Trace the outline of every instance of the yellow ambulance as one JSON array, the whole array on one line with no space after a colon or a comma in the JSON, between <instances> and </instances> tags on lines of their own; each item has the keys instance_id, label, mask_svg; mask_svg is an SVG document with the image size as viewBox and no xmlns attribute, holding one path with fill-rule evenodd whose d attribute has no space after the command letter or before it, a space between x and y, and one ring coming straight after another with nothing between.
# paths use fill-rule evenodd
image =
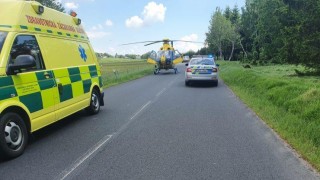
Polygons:
<instances>
[{"instance_id":1,"label":"yellow ambulance","mask_svg":"<svg viewBox=\"0 0 320 180\"><path fill-rule=\"evenodd\" d=\"M0 5L0 155L3 158L13 158L22 154L27 144L29 134L78 111L85 109L91 114L96 114L104 104L101 74L100 68L93 50L79 18L43 6L36 1L0 0Z\"/></svg>"}]
</instances>

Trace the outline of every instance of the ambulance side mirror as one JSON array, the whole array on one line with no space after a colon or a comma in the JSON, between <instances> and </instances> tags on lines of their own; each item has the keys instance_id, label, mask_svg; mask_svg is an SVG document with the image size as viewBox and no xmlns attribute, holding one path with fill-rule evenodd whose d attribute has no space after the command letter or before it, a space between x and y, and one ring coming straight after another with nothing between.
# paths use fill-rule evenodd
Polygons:
<instances>
[{"instance_id":1,"label":"ambulance side mirror","mask_svg":"<svg viewBox=\"0 0 320 180\"><path fill-rule=\"evenodd\" d=\"M31 68L36 66L36 63L34 57L30 55L20 55L15 59L13 64L9 64L7 68L7 75L15 75L21 71L23 69Z\"/></svg>"}]
</instances>

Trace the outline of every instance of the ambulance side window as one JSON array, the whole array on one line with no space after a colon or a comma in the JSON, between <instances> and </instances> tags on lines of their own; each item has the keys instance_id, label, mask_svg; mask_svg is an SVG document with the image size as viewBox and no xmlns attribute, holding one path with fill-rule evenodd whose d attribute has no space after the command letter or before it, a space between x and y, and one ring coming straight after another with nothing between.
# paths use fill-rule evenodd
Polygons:
<instances>
[{"instance_id":1,"label":"ambulance side window","mask_svg":"<svg viewBox=\"0 0 320 180\"><path fill-rule=\"evenodd\" d=\"M14 41L10 53L9 64L14 64L15 59L20 55L30 55L34 57L36 64L36 66L31 68L21 70L23 71L21 72L33 71L45 69L45 67L43 61L43 60L39 46L35 37L36 36L30 35L18 35Z\"/></svg>"}]
</instances>

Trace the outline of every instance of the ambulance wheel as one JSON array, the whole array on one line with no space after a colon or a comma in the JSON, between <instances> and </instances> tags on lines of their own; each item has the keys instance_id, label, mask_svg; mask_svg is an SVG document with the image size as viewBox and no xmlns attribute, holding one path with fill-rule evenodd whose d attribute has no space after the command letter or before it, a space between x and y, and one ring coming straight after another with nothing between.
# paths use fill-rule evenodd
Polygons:
<instances>
[{"instance_id":1,"label":"ambulance wheel","mask_svg":"<svg viewBox=\"0 0 320 180\"><path fill-rule=\"evenodd\" d=\"M96 89L93 89L90 100L90 104L86 109L88 113L92 115L97 114L100 110L100 95Z\"/></svg>"},{"instance_id":2,"label":"ambulance wheel","mask_svg":"<svg viewBox=\"0 0 320 180\"><path fill-rule=\"evenodd\" d=\"M1 158L5 159L9 159L14 158L19 156L23 153L28 141L28 135L26 126L22 118L16 113L15 113L10 112L5 114L0 117L0 154Z\"/></svg>"}]
</instances>

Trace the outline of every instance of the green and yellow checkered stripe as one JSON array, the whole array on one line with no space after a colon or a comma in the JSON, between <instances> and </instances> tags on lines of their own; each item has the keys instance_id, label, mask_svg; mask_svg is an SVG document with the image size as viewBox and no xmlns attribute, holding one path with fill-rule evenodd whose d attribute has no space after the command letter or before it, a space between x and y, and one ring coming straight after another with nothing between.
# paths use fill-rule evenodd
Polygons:
<instances>
[{"instance_id":1,"label":"green and yellow checkered stripe","mask_svg":"<svg viewBox=\"0 0 320 180\"><path fill-rule=\"evenodd\" d=\"M31 113L53 106L54 104L53 98L47 98L53 96L53 92L52 88L56 88L60 82L62 86L59 94L59 98L60 102L63 102L79 96L90 92L91 87L93 83L99 84L100 88L102 87L102 81L100 72L97 69L96 65L89 65L91 66L72 67L68 68L45 71L36 72L32 73L20 74L20 76L10 76L0 77L0 103L8 99L12 98L16 98L26 106ZM52 77L47 79L45 75Z\"/></svg>"},{"instance_id":2,"label":"green and yellow checkered stripe","mask_svg":"<svg viewBox=\"0 0 320 180\"><path fill-rule=\"evenodd\" d=\"M11 29L17 29L21 31L36 32L40 33L53 35L63 37L78 39L82 39L86 40L90 39L88 37L83 35L84 34L76 33L72 33L59 31L49 28L41 28L36 26L18 25L1 25L0 23L0 28Z\"/></svg>"},{"instance_id":3,"label":"green and yellow checkered stripe","mask_svg":"<svg viewBox=\"0 0 320 180\"><path fill-rule=\"evenodd\" d=\"M72 68L53 70L55 78L59 80L62 86L60 94L60 102L64 102L65 101L76 97L86 93L90 92L91 85L95 82L102 88L102 84L100 76L101 76L99 71L98 73L96 66L94 65L90 65L92 66L70 67Z\"/></svg>"}]
</instances>

